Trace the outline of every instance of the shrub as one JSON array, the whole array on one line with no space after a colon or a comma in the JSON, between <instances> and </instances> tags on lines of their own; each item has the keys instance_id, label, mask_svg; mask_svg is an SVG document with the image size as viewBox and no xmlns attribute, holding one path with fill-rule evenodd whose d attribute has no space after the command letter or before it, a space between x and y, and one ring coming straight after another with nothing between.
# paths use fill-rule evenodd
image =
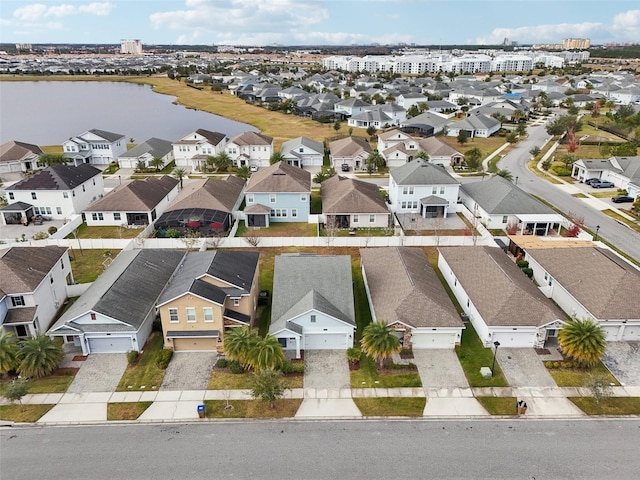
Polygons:
<instances>
[{"instance_id":1,"label":"shrub","mask_svg":"<svg viewBox=\"0 0 640 480\"><path fill-rule=\"evenodd\" d=\"M159 318L155 318L152 324L152 331L157 332L162 332L162 326L161 319Z\"/></svg>"},{"instance_id":2,"label":"shrub","mask_svg":"<svg viewBox=\"0 0 640 480\"><path fill-rule=\"evenodd\" d=\"M553 368L553 362L551 361L546 361L545 363L545 367L549 369Z\"/></svg>"},{"instance_id":3,"label":"shrub","mask_svg":"<svg viewBox=\"0 0 640 480\"><path fill-rule=\"evenodd\" d=\"M299 373L304 373L304 363L302 362L297 362L287 361L282 365L281 370L284 374Z\"/></svg>"},{"instance_id":4,"label":"shrub","mask_svg":"<svg viewBox=\"0 0 640 480\"><path fill-rule=\"evenodd\" d=\"M529 277L530 278L532 278L533 274L533 269L527 267L522 269L523 273Z\"/></svg>"},{"instance_id":5,"label":"shrub","mask_svg":"<svg viewBox=\"0 0 640 480\"><path fill-rule=\"evenodd\" d=\"M414 363L402 364L398 364L391 362L390 362L385 365L386 369L396 370L400 370L409 369L413 370L417 369L416 365Z\"/></svg>"},{"instance_id":6,"label":"shrub","mask_svg":"<svg viewBox=\"0 0 640 480\"><path fill-rule=\"evenodd\" d=\"M137 360L139 356L139 352L136 350L132 350L128 352L127 353L127 359L128 363L130 366L136 363Z\"/></svg>"},{"instance_id":7,"label":"shrub","mask_svg":"<svg viewBox=\"0 0 640 480\"><path fill-rule=\"evenodd\" d=\"M520 260L516 262L517 266L522 269L526 268L529 266L529 262L525 260Z\"/></svg>"},{"instance_id":8,"label":"shrub","mask_svg":"<svg viewBox=\"0 0 640 480\"><path fill-rule=\"evenodd\" d=\"M49 234L43 231L39 232L37 232L33 237L34 240L40 240L45 239L49 237Z\"/></svg>"},{"instance_id":9,"label":"shrub","mask_svg":"<svg viewBox=\"0 0 640 480\"><path fill-rule=\"evenodd\" d=\"M402 356L411 356L413 355L413 351L412 348L401 348L400 352L399 350L399 354L402 358Z\"/></svg>"},{"instance_id":10,"label":"shrub","mask_svg":"<svg viewBox=\"0 0 640 480\"><path fill-rule=\"evenodd\" d=\"M561 165L556 165L552 167L552 171L558 176L570 176L571 174L571 170Z\"/></svg>"},{"instance_id":11,"label":"shrub","mask_svg":"<svg viewBox=\"0 0 640 480\"><path fill-rule=\"evenodd\" d=\"M49 227L48 230L49 235L52 235L56 233L58 229L54 226L53 225Z\"/></svg>"},{"instance_id":12,"label":"shrub","mask_svg":"<svg viewBox=\"0 0 640 480\"><path fill-rule=\"evenodd\" d=\"M216 362L215 366L218 368L227 368L229 364L229 360L228 360L225 358L219 358Z\"/></svg>"},{"instance_id":13,"label":"shrub","mask_svg":"<svg viewBox=\"0 0 640 480\"><path fill-rule=\"evenodd\" d=\"M559 368L560 365L559 362L555 361L557 362L553 362L553 368L557 368L555 369Z\"/></svg>"},{"instance_id":14,"label":"shrub","mask_svg":"<svg viewBox=\"0 0 640 480\"><path fill-rule=\"evenodd\" d=\"M155 363L157 367L163 369L163 370L167 368L169 364L173 354L173 350L163 349L156 352L155 359Z\"/></svg>"},{"instance_id":15,"label":"shrub","mask_svg":"<svg viewBox=\"0 0 640 480\"><path fill-rule=\"evenodd\" d=\"M240 362L233 360L235 361L231 361L228 363L228 367L231 373L236 374L240 374L244 372L244 368Z\"/></svg>"},{"instance_id":16,"label":"shrub","mask_svg":"<svg viewBox=\"0 0 640 480\"><path fill-rule=\"evenodd\" d=\"M353 347L347 349L346 354L348 361L352 362L356 362L360 360L362 352L358 349Z\"/></svg>"}]
</instances>

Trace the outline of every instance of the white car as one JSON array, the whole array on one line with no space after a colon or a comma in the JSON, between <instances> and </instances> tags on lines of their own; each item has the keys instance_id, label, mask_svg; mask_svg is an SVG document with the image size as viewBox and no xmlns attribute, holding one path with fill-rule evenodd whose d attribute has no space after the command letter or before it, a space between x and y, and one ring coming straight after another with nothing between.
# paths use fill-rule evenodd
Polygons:
<instances>
[{"instance_id":1,"label":"white car","mask_svg":"<svg viewBox=\"0 0 640 480\"><path fill-rule=\"evenodd\" d=\"M251 165L249 169L250 169L250 172L254 172L258 171L258 168L260 168L256 165Z\"/></svg>"}]
</instances>

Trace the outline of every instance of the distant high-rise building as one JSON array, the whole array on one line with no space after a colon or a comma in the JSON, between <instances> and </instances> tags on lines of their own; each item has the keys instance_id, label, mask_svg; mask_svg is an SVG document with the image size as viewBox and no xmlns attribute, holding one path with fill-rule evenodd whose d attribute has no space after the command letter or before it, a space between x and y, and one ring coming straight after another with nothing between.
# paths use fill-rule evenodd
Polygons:
<instances>
[{"instance_id":1,"label":"distant high-rise building","mask_svg":"<svg viewBox=\"0 0 640 480\"><path fill-rule=\"evenodd\" d=\"M32 44L30 43L18 43L15 45L17 50L26 50L31 51L32 49Z\"/></svg>"},{"instance_id":2,"label":"distant high-rise building","mask_svg":"<svg viewBox=\"0 0 640 480\"><path fill-rule=\"evenodd\" d=\"M563 39L562 45L562 49L566 50L583 49L590 49L590 39L572 38Z\"/></svg>"},{"instance_id":3,"label":"distant high-rise building","mask_svg":"<svg viewBox=\"0 0 640 480\"><path fill-rule=\"evenodd\" d=\"M142 44L139 39L135 39L131 40L123 39L121 42L121 54L135 54L139 55L143 53L142 48Z\"/></svg>"}]
</instances>

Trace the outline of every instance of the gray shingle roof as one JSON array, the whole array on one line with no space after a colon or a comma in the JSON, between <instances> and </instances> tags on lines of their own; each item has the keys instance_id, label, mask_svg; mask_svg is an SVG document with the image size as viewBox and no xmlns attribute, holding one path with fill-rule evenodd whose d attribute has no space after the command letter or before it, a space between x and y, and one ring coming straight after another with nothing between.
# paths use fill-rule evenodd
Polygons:
<instances>
[{"instance_id":1,"label":"gray shingle roof","mask_svg":"<svg viewBox=\"0 0 640 480\"><path fill-rule=\"evenodd\" d=\"M56 164L45 168L31 176L22 180L7 188L7 190L70 190L77 187L97 175L101 175L101 171L93 166L88 164L83 164L76 167L60 164Z\"/></svg>"},{"instance_id":2,"label":"gray shingle roof","mask_svg":"<svg viewBox=\"0 0 640 480\"><path fill-rule=\"evenodd\" d=\"M43 154L42 150L38 146L22 142L14 141L10 141L0 145L0 162L8 162L22 159L33 154L38 155Z\"/></svg>"},{"instance_id":3,"label":"gray shingle roof","mask_svg":"<svg viewBox=\"0 0 640 480\"><path fill-rule=\"evenodd\" d=\"M420 159L416 159L392 170L390 173L391 176L398 185L434 185L457 184L460 183L455 179L443 168L439 166Z\"/></svg>"},{"instance_id":4,"label":"gray shingle roof","mask_svg":"<svg viewBox=\"0 0 640 480\"><path fill-rule=\"evenodd\" d=\"M33 292L65 254L67 247L45 246L43 247L12 247L0 251L0 289L8 294L28 293Z\"/></svg>"},{"instance_id":5,"label":"gray shingle roof","mask_svg":"<svg viewBox=\"0 0 640 480\"><path fill-rule=\"evenodd\" d=\"M236 176L231 175L225 178L208 178L185 184L184 187L175 199L166 210L167 212L184 209L193 208L204 208L231 213L241 194L245 185L245 181L241 178Z\"/></svg>"},{"instance_id":6,"label":"gray shingle roof","mask_svg":"<svg viewBox=\"0 0 640 480\"><path fill-rule=\"evenodd\" d=\"M324 152L324 147L322 143L311 139L306 137L298 137L291 140L284 142L281 147L281 151L283 155L302 145L303 145L321 154Z\"/></svg>"},{"instance_id":7,"label":"gray shingle roof","mask_svg":"<svg viewBox=\"0 0 640 480\"><path fill-rule=\"evenodd\" d=\"M358 213L388 213L388 209L377 185L350 178L340 176L336 175L324 181L321 186L323 213L337 214Z\"/></svg>"},{"instance_id":8,"label":"gray shingle roof","mask_svg":"<svg viewBox=\"0 0 640 480\"><path fill-rule=\"evenodd\" d=\"M502 215L515 214L555 214L553 210L519 188L510 181L500 176L496 175L485 181L475 182L461 185L461 190L474 200L483 210L490 214Z\"/></svg>"},{"instance_id":9,"label":"gray shingle roof","mask_svg":"<svg viewBox=\"0 0 640 480\"><path fill-rule=\"evenodd\" d=\"M285 162L278 162L252 174L247 185L246 192L251 193L301 193L310 192L311 188L311 174L303 169L289 165Z\"/></svg>"},{"instance_id":10,"label":"gray shingle roof","mask_svg":"<svg viewBox=\"0 0 640 480\"><path fill-rule=\"evenodd\" d=\"M162 158L173 150L172 142L165 140L153 137L122 154L121 157L126 158L137 158L147 153L155 157Z\"/></svg>"},{"instance_id":11,"label":"gray shingle roof","mask_svg":"<svg viewBox=\"0 0 640 480\"><path fill-rule=\"evenodd\" d=\"M140 211L144 212L153 210L179 183L178 179L166 175L162 177L148 177L143 180L134 180L128 184L120 185L115 188L105 196L90 205L85 211L91 212L124 211Z\"/></svg>"}]
</instances>

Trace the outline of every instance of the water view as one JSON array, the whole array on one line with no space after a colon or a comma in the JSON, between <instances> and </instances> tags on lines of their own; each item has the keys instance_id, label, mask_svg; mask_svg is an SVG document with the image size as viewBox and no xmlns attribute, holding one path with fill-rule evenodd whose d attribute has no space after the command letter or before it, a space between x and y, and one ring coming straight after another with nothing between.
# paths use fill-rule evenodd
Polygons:
<instances>
[{"instance_id":1,"label":"water view","mask_svg":"<svg viewBox=\"0 0 640 480\"><path fill-rule=\"evenodd\" d=\"M12 140L42 145L58 145L70 137L95 128L122 134L138 143L152 137L173 141L199 128L225 133L229 137L249 130L258 131L255 127L204 112L192 110L172 103L176 97L154 93L150 86L115 82L59 82L42 81L38 82L0 82L0 144Z\"/></svg>"}]
</instances>

